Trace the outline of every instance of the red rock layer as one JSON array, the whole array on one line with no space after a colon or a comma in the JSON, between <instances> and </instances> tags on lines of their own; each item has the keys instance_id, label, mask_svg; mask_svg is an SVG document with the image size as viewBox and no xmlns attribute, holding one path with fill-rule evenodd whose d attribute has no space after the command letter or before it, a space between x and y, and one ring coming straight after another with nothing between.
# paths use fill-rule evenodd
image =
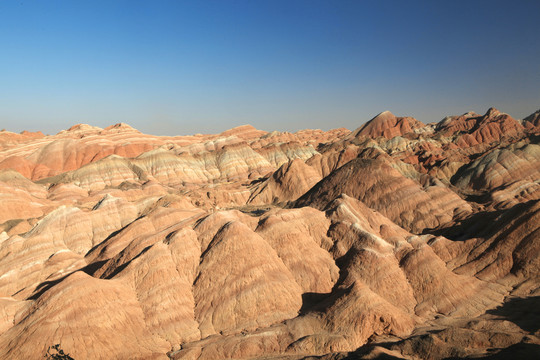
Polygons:
<instances>
[{"instance_id":1,"label":"red rock layer","mask_svg":"<svg viewBox=\"0 0 540 360\"><path fill-rule=\"evenodd\" d=\"M424 127L424 124L411 117L397 117L388 111L386 111L379 114L365 124L353 131L350 137L366 136L371 138L384 137L388 139L410 133L417 129Z\"/></svg>"},{"instance_id":2,"label":"red rock layer","mask_svg":"<svg viewBox=\"0 0 540 360\"><path fill-rule=\"evenodd\" d=\"M494 108L490 108L483 117L473 113L468 113L461 116L448 118L439 123L437 127L438 132L444 136L453 135L457 135L455 142L458 147L468 147L484 143L500 142L503 137L518 137L524 130L523 126L509 115L502 113Z\"/></svg>"}]
</instances>

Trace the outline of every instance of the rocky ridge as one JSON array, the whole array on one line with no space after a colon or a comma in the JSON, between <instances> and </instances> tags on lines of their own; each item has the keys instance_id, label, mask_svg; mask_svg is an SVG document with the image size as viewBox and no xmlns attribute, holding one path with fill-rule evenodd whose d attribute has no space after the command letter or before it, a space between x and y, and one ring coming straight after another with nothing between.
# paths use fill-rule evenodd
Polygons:
<instances>
[{"instance_id":1,"label":"rocky ridge","mask_svg":"<svg viewBox=\"0 0 540 360\"><path fill-rule=\"evenodd\" d=\"M472 112L425 125L411 117L397 117L386 110L352 132L345 129L300 131L296 133L259 131L248 124L216 135L171 136L163 137L144 134L124 123L102 129L81 123L55 135L0 131L0 359L42 358L49 346L59 344L77 360L101 358L135 359L358 358L453 358L497 356L513 353L532 358L540 353L540 318L536 310L540 296L540 158L536 112L521 122L491 107L483 116Z\"/></svg>"}]
</instances>

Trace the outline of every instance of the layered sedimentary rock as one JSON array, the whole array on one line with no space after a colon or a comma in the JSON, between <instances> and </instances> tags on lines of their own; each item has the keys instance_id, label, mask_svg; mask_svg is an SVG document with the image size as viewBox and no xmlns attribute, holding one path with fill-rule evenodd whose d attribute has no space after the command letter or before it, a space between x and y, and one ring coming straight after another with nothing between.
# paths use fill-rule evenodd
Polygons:
<instances>
[{"instance_id":1,"label":"layered sedimentary rock","mask_svg":"<svg viewBox=\"0 0 540 360\"><path fill-rule=\"evenodd\" d=\"M55 135L0 131L0 359L42 358L50 346L57 344L75 359L148 359L347 358L442 358L492 355L533 357L540 350L537 304L540 293L540 161L536 113L520 122L492 108L484 115L468 113L425 125L414 119L383 112L356 130L303 130L295 133L262 131L246 124L219 134L163 137L144 134L124 123L102 129L81 123Z\"/></svg>"},{"instance_id":2,"label":"layered sedimentary rock","mask_svg":"<svg viewBox=\"0 0 540 360\"><path fill-rule=\"evenodd\" d=\"M306 192L322 178L317 171L305 163L300 159L295 159L283 165L266 180L257 185L256 190L253 191L248 202L254 204L269 204L278 201L288 201L295 200Z\"/></svg>"},{"instance_id":3,"label":"layered sedimentary rock","mask_svg":"<svg viewBox=\"0 0 540 360\"><path fill-rule=\"evenodd\" d=\"M401 135L410 133L417 129L424 127L424 124L411 117L397 117L388 111L384 111L372 119L362 126L353 131L350 137L356 137L365 136L375 138L382 136L388 139Z\"/></svg>"},{"instance_id":4,"label":"layered sedimentary rock","mask_svg":"<svg viewBox=\"0 0 540 360\"><path fill-rule=\"evenodd\" d=\"M298 200L297 205L302 206L311 205L323 210L333 199L343 193L358 199L387 216L399 225L415 232L420 232L426 228L434 228L450 221L456 212L471 212L471 207L456 194L440 183L436 182L423 188L420 184L406 177L383 160L377 159L355 159L338 169L324 179Z\"/></svg>"},{"instance_id":5,"label":"layered sedimentary rock","mask_svg":"<svg viewBox=\"0 0 540 360\"><path fill-rule=\"evenodd\" d=\"M456 145L465 147L472 146L482 143L490 143L495 141L499 141L504 137L518 136L523 130L523 126L509 115L501 112L494 108L490 108L483 116L473 113L469 113L459 116L446 118L437 125L438 132L445 136L458 134L456 141Z\"/></svg>"},{"instance_id":6,"label":"layered sedimentary rock","mask_svg":"<svg viewBox=\"0 0 540 360\"><path fill-rule=\"evenodd\" d=\"M530 129L535 132L540 132L540 110L539 110L534 113L528 116L523 119L523 124L526 128Z\"/></svg>"},{"instance_id":7,"label":"layered sedimentary rock","mask_svg":"<svg viewBox=\"0 0 540 360\"><path fill-rule=\"evenodd\" d=\"M485 154L463 168L455 177L454 183L458 186L463 188L468 187L477 190L483 189L492 190L499 187L511 184L516 181L529 181L533 182L539 178L540 174L540 146L531 144L519 146L519 144L505 148L496 149Z\"/></svg>"},{"instance_id":8,"label":"layered sedimentary rock","mask_svg":"<svg viewBox=\"0 0 540 360\"><path fill-rule=\"evenodd\" d=\"M76 358L99 358L111 356L123 358L144 359L149 358L166 359L164 352L168 350L166 341L153 338L145 325L144 317L134 292L120 282L113 282L94 278L82 272L75 272L64 279L16 314L15 319L16 324L4 333L0 339L0 355L4 358L33 358L52 344L60 343ZM90 333L92 345L88 346L87 340Z\"/></svg>"}]
</instances>

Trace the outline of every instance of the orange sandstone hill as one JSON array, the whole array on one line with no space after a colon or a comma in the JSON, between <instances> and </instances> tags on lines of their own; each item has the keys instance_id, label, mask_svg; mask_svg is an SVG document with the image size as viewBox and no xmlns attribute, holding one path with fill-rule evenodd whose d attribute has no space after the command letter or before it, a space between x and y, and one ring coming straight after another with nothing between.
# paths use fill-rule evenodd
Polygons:
<instances>
[{"instance_id":1,"label":"orange sandstone hill","mask_svg":"<svg viewBox=\"0 0 540 360\"><path fill-rule=\"evenodd\" d=\"M540 358L540 155L538 111L522 121L491 108L483 115L470 112L425 125L411 117L397 117L386 110L352 132L343 128L328 131L264 132L247 124L215 135L155 136L144 134L124 123L102 129L81 123L55 135L0 131L0 359L42 358L55 343L75 359L363 359Z\"/></svg>"}]
</instances>

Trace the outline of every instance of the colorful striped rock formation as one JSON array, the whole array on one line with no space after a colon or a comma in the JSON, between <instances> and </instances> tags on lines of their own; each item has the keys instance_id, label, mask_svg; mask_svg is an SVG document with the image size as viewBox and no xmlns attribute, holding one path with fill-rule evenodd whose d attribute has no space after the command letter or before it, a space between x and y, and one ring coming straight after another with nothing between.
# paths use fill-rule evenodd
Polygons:
<instances>
[{"instance_id":1,"label":"colorful striped rock formation","mask_svg":"<svg viewBox=\"0 0 540 360\"><path fill-rule=\"evenodd\" d=\"M538 112L520 121L491 107L484 116L471 112L426 125L410 117L397 117L386 110L352 132L343 128L327 131L267 132L245 125L215 135L151 136L122 123L104 129L81 124L55 134L0 132L0 359L42 359L50 346L57 344L75 359L295 359L306 358L427 359L500 357L539 358L540 344L540 156Z\"/></svg>"}]
</instances>

